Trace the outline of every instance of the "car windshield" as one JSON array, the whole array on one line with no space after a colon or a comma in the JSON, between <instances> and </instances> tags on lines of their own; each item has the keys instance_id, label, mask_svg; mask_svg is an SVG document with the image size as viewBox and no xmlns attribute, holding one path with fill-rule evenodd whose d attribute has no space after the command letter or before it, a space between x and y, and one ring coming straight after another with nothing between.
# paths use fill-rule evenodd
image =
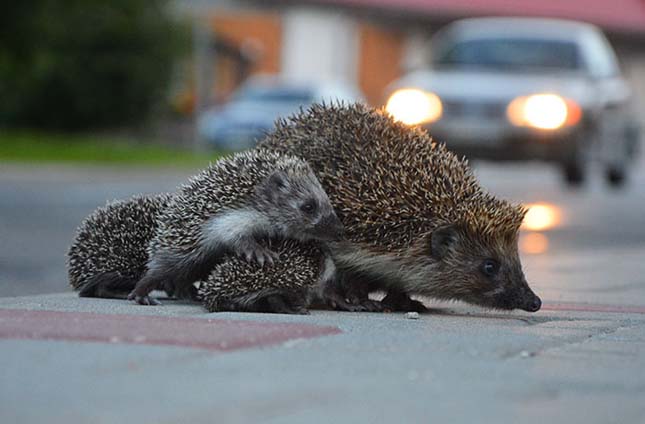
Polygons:
<instances>
[{"instance_id":1,"label":"car windshield","mask_svg":"<svg viewBox=\"0 0 645 424\"><path fill-rule=\"evenodd\" d=\"M239 101L260 102L274 102L297 103L307 103L313 101L313 94L311 90L296 88L274 87L269 88L265 87L247 87L239 92L235 97L235 100Z\"/></svg>"},{"instance_id":2,"label":"car windshield","mask_svg":"<svg viewBox=\"0 0 645 424\"><path fill-rule=\"evenodd\" d=\"M553 40L518 38L487 38L459 42L440 51L434 63L439 66L462 67L472 67L517 70L529 70L537 68L549 68L570 71L579 70L581 66L578 48L575 43L565 41Z\"/></svg>"}]
</instances>

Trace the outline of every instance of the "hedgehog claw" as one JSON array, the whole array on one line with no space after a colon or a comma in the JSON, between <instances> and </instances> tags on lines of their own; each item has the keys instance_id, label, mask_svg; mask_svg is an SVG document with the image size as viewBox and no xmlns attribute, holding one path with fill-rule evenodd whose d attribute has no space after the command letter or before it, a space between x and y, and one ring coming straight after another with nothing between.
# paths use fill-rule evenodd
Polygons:
<instances>
[{"instance_id":1,"label":"hedgehog claw","mask_svg":"<svg viewBox=\"0 0 645 424\"><path fill-rule=\"evenodd\" d=\"M161 302L160 302L154 298L148 295L144 296L140 296L135 293L136 292L131 292L128 296L128 300L133 300L140 305L156 306L161 305Z\"/></svg>"},{"instance_id":2,"label":"hedgehog claw","mask_svg":"<svg viewBox=\"0 0 645 424\"><path fill-rule=\"evenodd\" d=\"M327 305L334 310L344 311L349 312L368 312L371 311L362 304L353 304L347 301L347 300L336 294L331 294L329 293L325 295Z\"/></svg>"},{"instance_id":3,"label":"hedgehog claw","mask_svg":"<svg viewBox=\"0 0 645 424\"><path fill-rule=\"evenodd\" d=\"M380 301L378 301L370 299L365 299L360 302L360 305L363 306L365 311L370 312L382 312L384 309L384 307Z\"/></svg>"},{"instance_id":4,"label":"hedgehog claw","mask_svg":"<svg viewBox=\"0 0 645 424\"><path fill-rule=\"evenodd\" d=\"M279 259L279 255L276 253L270 250L268 250L268 255L266 258L268 264L272 266L275 264L275 260L277 260Z\"/></svg>"},{"instance_id":5,"label":"hedgehog claw","mask_svg":"<svg viewBox=\"0 0 645 424\"><path fill-rule=\"evenodd\" d=\"M270 265L274 265L274 260L278 257L276 253L267 248L258 245L254 247L246 248L242 253L242 254L248 263L257 262L263 268L265 264Z\"/></svg>"},{"instance_id":6,"label":"hedgehog claw","mask_svg":"<svg viewBox=\"0 0 645 424\"><path fill-rule=\"evenodd\" d=\"M252 251L250 250L248 250L244 252L243 255L246 260L246 261L250 263L252 260Z\"/></svg>"},{"instance_id":7,"label":"hedgehog claw","mask_svg":"<svg viewBox=\"0 0 645 424\"><path fill-rule=\"evenodd\" d=\"M274 259L275 253L268 249L266 249L260 252L256 252L257 256L257 260L260 265L264 266L265 263L270 266L274 266Z\"/></svg>"},{"instance_id":8,"label":"hedgehog claw","mask_svg":"<svg viewBox=\"0 0 645 424\"><path fill-rule=\"evenodd\" d=\"M384 307L381 301L373 300L368 298L366 293L363 297L363 295L359 295L355 294L349 294L345 300L348 303L352 305L359 305L363 308L362 311L371 312L384 312Z\"/></svg>"}]
</instances>

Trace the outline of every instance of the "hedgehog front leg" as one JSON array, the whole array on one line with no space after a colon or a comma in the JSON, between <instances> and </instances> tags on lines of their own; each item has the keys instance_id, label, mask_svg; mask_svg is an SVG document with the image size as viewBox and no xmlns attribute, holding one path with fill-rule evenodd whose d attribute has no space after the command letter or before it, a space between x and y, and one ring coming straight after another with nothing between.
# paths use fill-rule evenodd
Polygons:
<instances>
[{"instance_id":1,"label":"hedgehog front leg","mask_svg":"<svg viewBox=\"0 0 645 424\"><path fill-rule=\"evenodd\" d=\"M369 299L369 282L356 275L352 275L350 276L344 275L345 280L351 278L351 282L345 281L342 286L345 290L345 297L350 304L356 305L360 305L368 312L383 312L385 308L381 301Z\"/></svg>"},{"instance_id":2,"label":"hedgehog front leg","mask_svg":"<svg viewBox=\"0 0 645 424\"><path fill-rule=\"evenodd\" d=\"M132 300L141 305L152 305L154 306L162 304L159 301L149 295L155 288L163 284L163 280L158 272L151 272L149 271L136 285L133 291L128 295L127 299Z\"/></svg>"},{"instance_id":3,"label":"hedgehog front leg","mask_svg":"<svg viewBox=\"0 0 645 424\"><path fill-rule=\"evenodd\" d=\"M190 292L193 283L202 279L210 272L221 256L221 252L214 251L196 250L190 254L164 253L150 259L147 272L137 283L134 289L128 296L128 300L133 300L142 305L160 305L159 301L149 296L150 292L158 288L171 287L178 293L185 293Z\"/></svg>"},{"instance_id":4,"label":"hedgehog front leg","mask_svg":"<svg viewBox=\"0 0 645 424\"><path fill-rule=\"evenodd\" d=\"M367 297L359 302L353 303L347 298L347 293L344 286L340 281L341 277L331 256L325 256L323 264L323 268L320 279L318 291L320 299L324 305L336 310L352 312L379 312L383 310L379 302L368 299Z\"/></svg>"},{"instance_id":5,"label":"hedgehog front leg","mask_svg":"<svg viewBox=\"0 0 645 424\"><path fill-rule=\"evenodd\" d=\"M421 302L410 298L408 294L395 290L390 289L385 297L382 301L383 306L387 309L394 312L396 311L424 313L428 312L428 308Z\"/></svg>"}]
</instances>

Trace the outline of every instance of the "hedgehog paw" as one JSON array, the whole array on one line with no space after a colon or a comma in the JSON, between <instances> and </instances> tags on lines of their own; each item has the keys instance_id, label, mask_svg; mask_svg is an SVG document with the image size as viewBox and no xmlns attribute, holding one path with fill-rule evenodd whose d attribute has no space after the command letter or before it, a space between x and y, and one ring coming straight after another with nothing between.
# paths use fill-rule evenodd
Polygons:
<instances>
[{"instance_id":1,"label":"hedgehog paw","mask_svg":"<svg viewBox=\"0 0 645 424\"><path fill-rule=\"evenodd\" d=\"M408 312L428 313L429 309L421 302L416 300L411 300L410 305L409 309L408 307Z\"/></svg>"},{"instance_id":2,"label":"hedgehog paw","mask_svg":"<svg viewBox=\"0 0 645 424\"><path fill-rule=\"evenodd\" d=\"M393 291L390 291L382 301L382 305L386 310L391 311L413 312L424 313L428 312L428 308L421 302L410 298L407 294Z\"/></svg>"},{"instance_id":3,"label":"hedgehog paw","mask_svg":"<svg viewBox=\"0 0 645 424\"><path fill-rule=\"evenodd\" d=\"M161 302L160 302L154 298L148 295L142 296L137 295L135 292L131 292L128 296L128 300L133 300L140 305L145 305L154 306L161 305Z\"/></svg>"},{"instance_id":4,"label":"hedgehog paw","mask_svg":"<svg viewBox=\"0 0 645 424\"><path fill-rule=\"evenodd\" d=\"M303 315L309 315L310 313L310 311L305 307L300 307L298 308L294 308L292 313L294 314Z\"/></svg>"},{"instance_id":5,"label":"hedgehog paw","mask_svg":"<svg viewBox=\"0 0 645 424\"><path fill-rule=\"evenodd\" d=\"M167 282L162 285L159 289L165 291L165 292L169 298L173 298L175 294L176 290L176 289L175 285Z\"/></svg>"},{"instance_id":6,"label":"hedgehog paw","mask_svg":"<svg viewBox=\"0 0 645 424\"><path fill-rule=\"evenodd\" d=\"M363 307L366 312L380 312L384 311L384 307L380 301L378 301L370 299L365 299L367 300L362 300L359 304Z\"/></svg>"},{"instance_id":7,"label":"hedgehog paw","mask_svg":"<svg viewBox=\"0 0 645 424\"><path fill-rule=\"evenodd\" d=\"M263 268L265 264L270 265L274 265L274 261L278 259L279 255L267 248L258 245L251 247L247 248L242 251L242 255L247 262L257 262Z\"/></svg>"},{"instance_id":8,"label":"hedgehog paw","mask_svg":"<svg viewBox=\"0 0 645 424\"><path fill-rule=\"evenodd\" d=\"M334 310L349 312L369 312L366 306L362 304L353 304L344 299L340 296L329 296L328 294L326 301L327 305Z\"/></svg>"}]
</instances>

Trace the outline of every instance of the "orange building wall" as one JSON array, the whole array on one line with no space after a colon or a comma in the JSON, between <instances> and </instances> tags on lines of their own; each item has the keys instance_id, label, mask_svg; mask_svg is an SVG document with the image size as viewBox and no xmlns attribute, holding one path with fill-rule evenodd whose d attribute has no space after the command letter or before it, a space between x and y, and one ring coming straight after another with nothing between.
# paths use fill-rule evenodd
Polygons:
<instances>
[{"instance_id":1,"label":"orange building wall","mask_svg":"<svg viewBox=\"0 0 645 424\"><path fill-rule=\"evenodd\" d=\"M281 64L282 31L280 17L272 14L225 14L218 12L217 16L213 17L211 21L214 33L241 49L250 49L257 53L257 61L253 64L250 74L265 73L279 73ZM227 58L218 58L218 66L216 72L215 91L218 97L227 97L237 84L237 78L233 64Z\"/></svg>"},{"instance_id":2,"label":"orange building wall","mask_svg":"<svg viewBox=\"0 0 645 424\"><path fill-rule=\"evenodd\" d=\"M370 104L376 106L380 106L384 103L383 92L386 86L401 75L401 62L403 54L404 37L401 33L367 24L360 24L360 56L358 66L358 78L360 87Z\"/></svg>"},{"instance_id":3,"label":"orange building wall","mask_svg":"<svg viewBox=\"0 0 645 424\"><path fill-rule=\"evenodd\" d=\"M359 32L358 84L370 104L377 106L383 105L383 92L386 86L401 75L401 63L404 45L404 35L397 31L369 24L361 23L358 28ZM279 73L281 68L282 26L279 15L267 13L218 13L211 21L214 33L239 47L251 46L259 51L257 61L251 69L251 74L264 73ZM214 91L218 100L224 100L236 88L237 82L236 70L232 61L220 56L218 63Z\"/></svg>"}]
</instances>

